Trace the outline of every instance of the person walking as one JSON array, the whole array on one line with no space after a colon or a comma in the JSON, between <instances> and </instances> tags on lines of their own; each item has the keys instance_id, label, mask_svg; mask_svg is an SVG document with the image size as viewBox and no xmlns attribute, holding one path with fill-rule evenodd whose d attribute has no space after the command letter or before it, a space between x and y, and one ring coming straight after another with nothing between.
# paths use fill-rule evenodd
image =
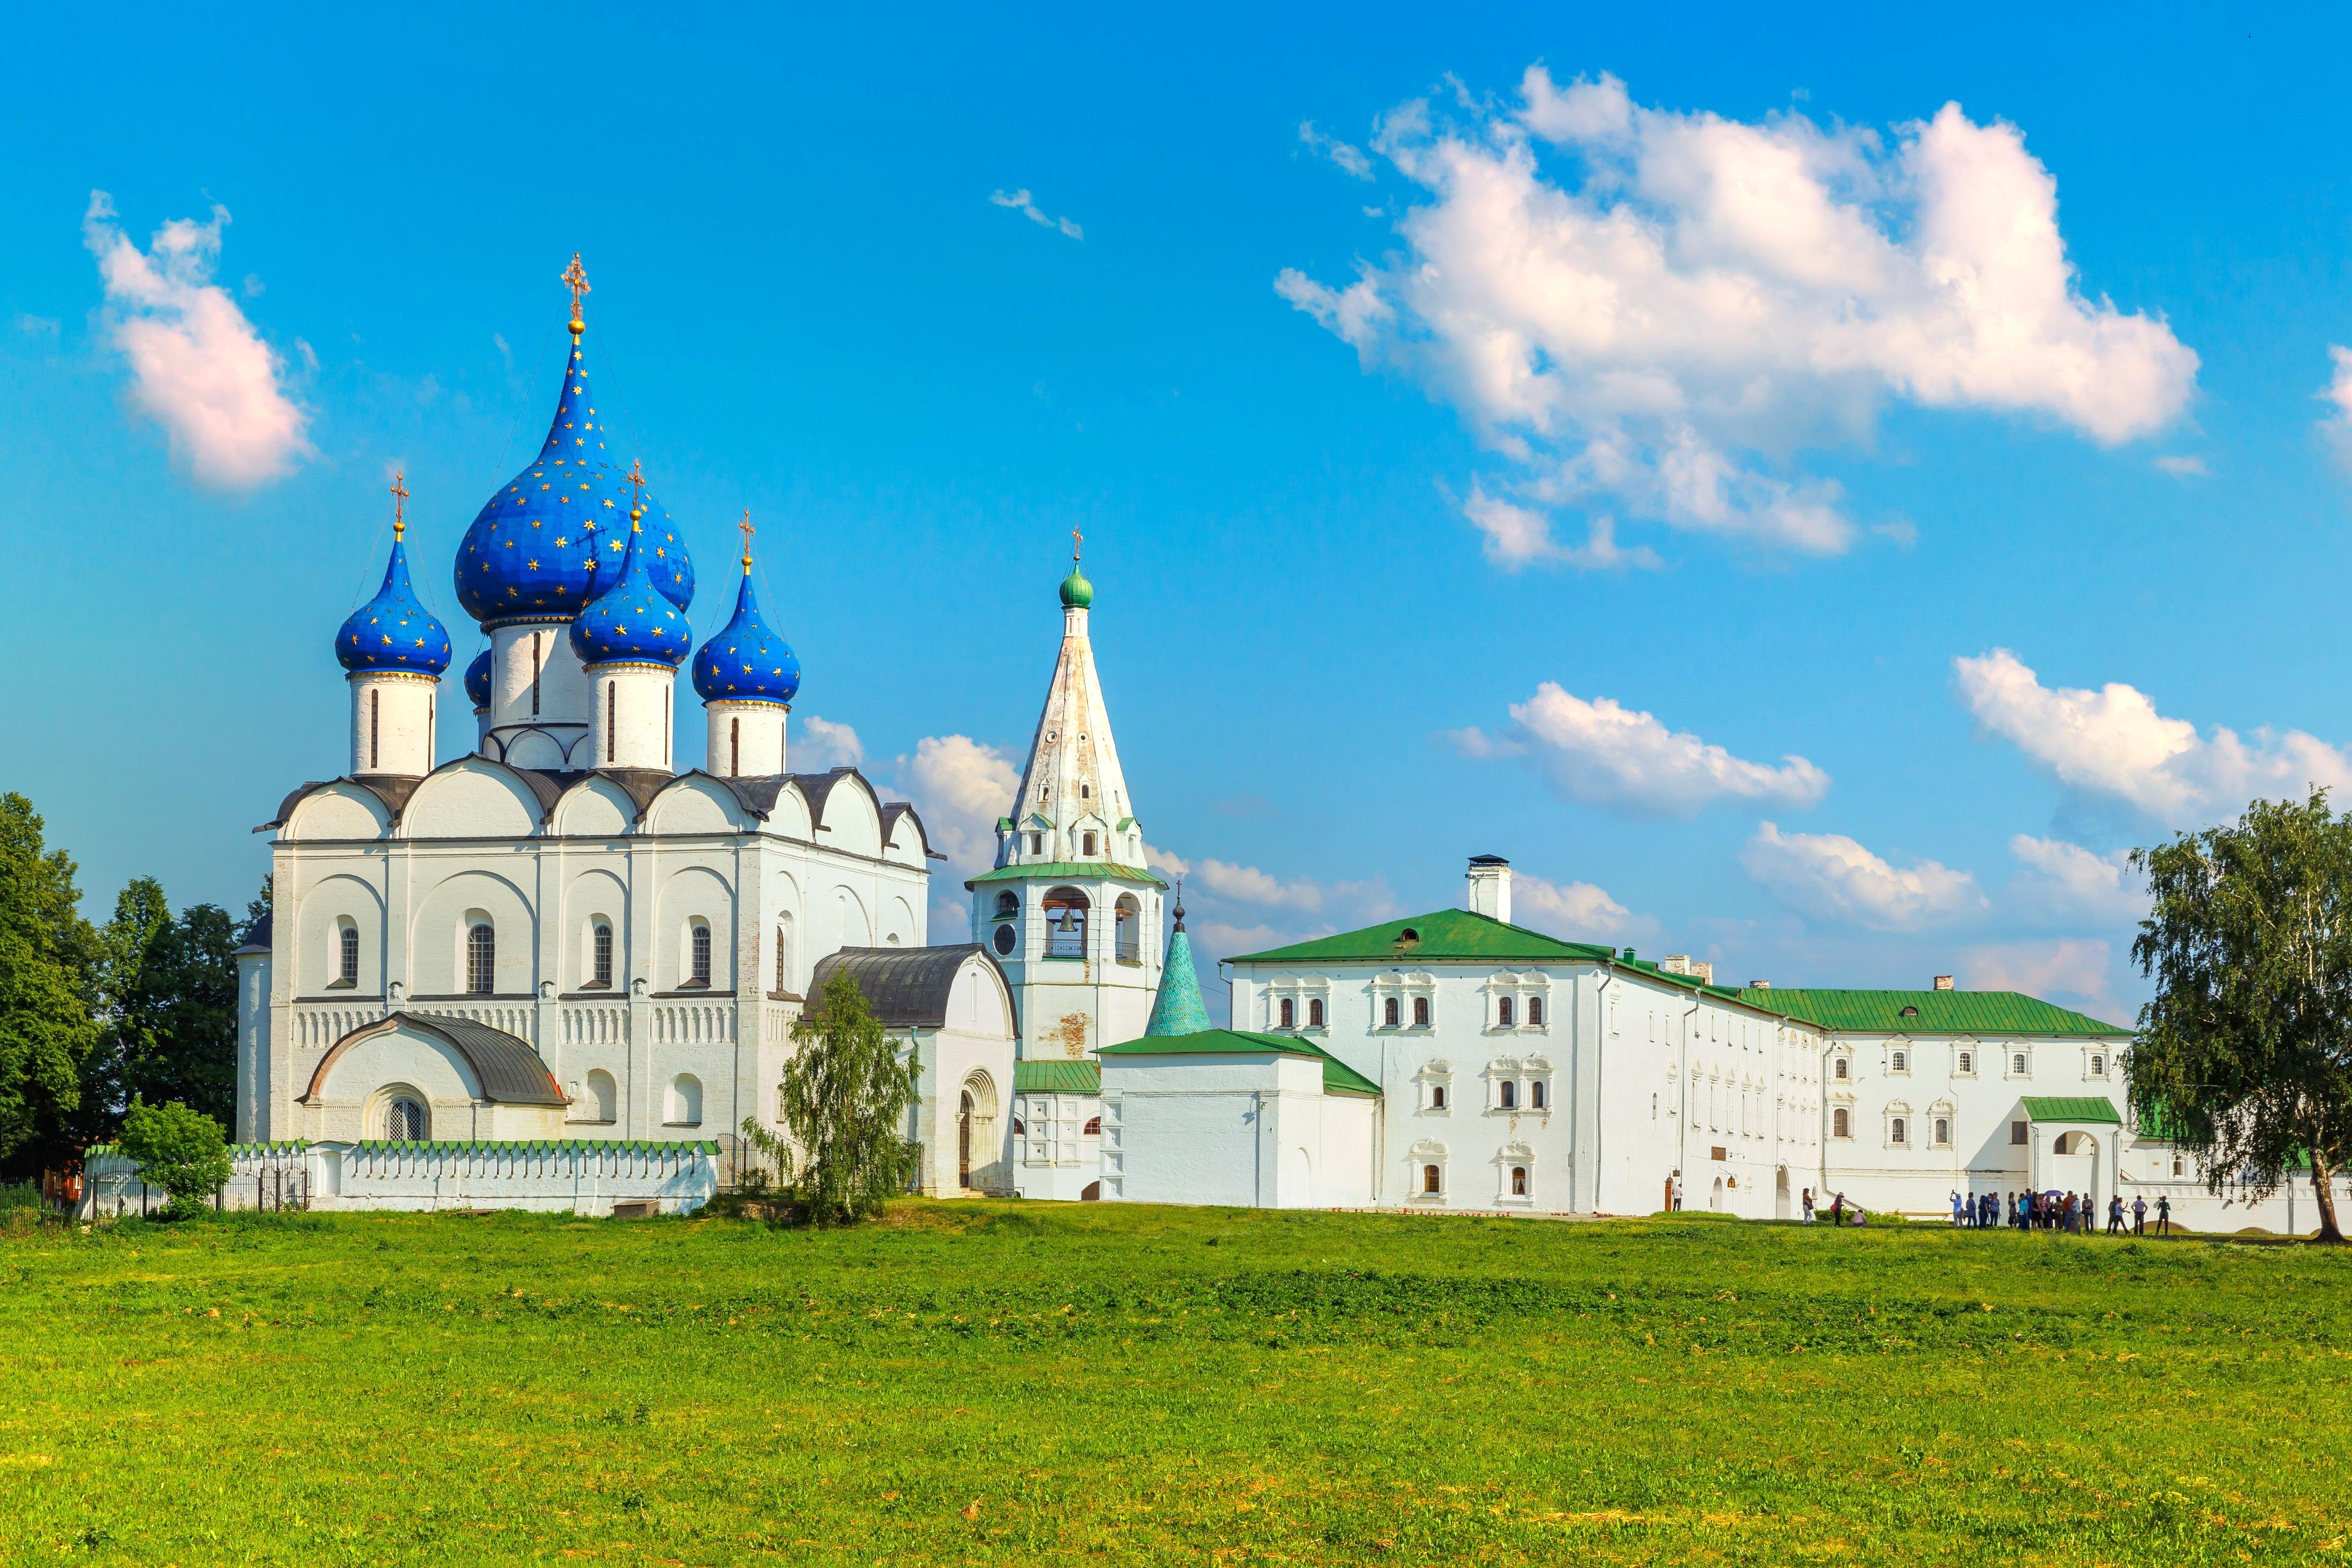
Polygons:
<instances>
[{"instance_id":1,"label":"person walking","mask_svg":"<svg viewBox=\"0 0 2352 1568\"><path fill-rule=\"evenodd\" d=\"M1801 1216L1802 1223L1810 1225L1815 1221L1815 1199L1811 1188L1807 1187L1801 1192Z\"/></svg>"},{"instance_id":2,"label":"person walking","mask_svg":"<svg viewBox=\"0 0 2352 1568\"><path fill-rule=\"evenodd\" d=\"M1684 1208L1684 1177L1678 1167L1673 1173L1671 1178L1671 1209L1678 1212Z\"/></svg>"},{"instance_id":3,"label":"person walking","mask_svg":"<svg viewBox=\"0 0 2352 1568\"><path fill-rule=\"evenodd\" d=\"M1833 1195L1832 1202L1830 1210L1833 1228L1841 1228L1843 1224L1845 1203L1844 1196L1842 1191Z\"/></svg>"},{"instance_id":4,"label":"person walking","mask_svg":"<svg viewBox=\"0 0 2352 1568\"><path fill-rule=\"evenodd\" d=\"M2133 1218L2132 1233L2136 1238L2145 1236L2145 1221L2147 1207L2144 1195L2136 1195L2131 1209Z\"/></svg>"},{"instance_id":5,"label":"person walking","mask_svg":"<svg viewBox=\"0 0 2352 1568\"><path fill-rule=\"evenodd\" d=\"M2170 1205L2168 1196L2160 1194L2157 1205L2158 1218L2158 1235L2167 1235L2170 1234L2169 1224Z\"/></svg>"}]
</instances>

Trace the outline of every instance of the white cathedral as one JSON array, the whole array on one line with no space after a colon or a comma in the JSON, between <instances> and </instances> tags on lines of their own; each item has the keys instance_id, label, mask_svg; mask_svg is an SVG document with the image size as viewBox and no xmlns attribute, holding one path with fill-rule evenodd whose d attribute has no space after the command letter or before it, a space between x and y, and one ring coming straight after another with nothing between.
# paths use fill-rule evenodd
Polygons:
<instances>
[{"instance_id":1,"label":"white cathedral","mask_svg":"<svg viewBox=\"0 0 2352 1568\"><path fill-rule=\"evenodd\" d=\"M289 793L270 821L275 915L239 953L236 1155L257 1201L299 1159L311 1202L364 1207L691 1207L735 1169L747 1119L780 1132L779 1086L806 1000L845 967L917 1067L922 1192L1059 1199L1600 1214L1686 1207L1756 1218L1792 1216L1804 1197L1935 1214L1951 1194L2053 1189L2157 1197L2201 1227L2306 1228L2284 1204L2211 1198L2170 1147L2133 1127L2121 1085L2130 1031L2013 992L1803 990L1716 985L1706 965L1559 939L1512 924L1507 862L1472 859L1464 907L1233 958L1230 1029L1211 1027L1178 907L1150 865L1087 635L1093 587L1075 567L1060 586L1061 648L1016 797L998 823L994 867L971 879L968 941L929 945L930 847L913 807L884 800L856 768L792 773L787 724L802 668L755 602L749 521L732 618L697 650L688 631L697 577L677 528L613 453L589 379L575 256L569 360L544 447L475 517L454 563L457 599L488 642L463 679L477 723L474 750L444 762L434 754L438 697L453 645L410 582L401 486L383 587L335 634L352 705L347 772ZM705 716L705 766L677 768L673 683L688 662Z\"/></svg>"}]
</instances>

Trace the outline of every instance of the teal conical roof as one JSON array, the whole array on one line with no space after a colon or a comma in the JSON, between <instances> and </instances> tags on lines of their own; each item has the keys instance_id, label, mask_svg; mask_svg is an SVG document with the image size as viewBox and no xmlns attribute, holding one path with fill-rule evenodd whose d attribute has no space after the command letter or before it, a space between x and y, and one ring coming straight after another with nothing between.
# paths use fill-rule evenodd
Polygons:
<instances>
[{"instance_id":1,"label":"teal conical roof","mask_svg":"<svg viewBox=\"0 0 2352 1568\"><path fill-rule=\"evenodd\" d=\"M1175 909L1175 919L1160 988L1145 1030L1146 1038L1180 1036L1208 1031L1212 1027L1207 1015L1183 924L1183 909L1180 903Z\"/></svg>"}]
</instances>

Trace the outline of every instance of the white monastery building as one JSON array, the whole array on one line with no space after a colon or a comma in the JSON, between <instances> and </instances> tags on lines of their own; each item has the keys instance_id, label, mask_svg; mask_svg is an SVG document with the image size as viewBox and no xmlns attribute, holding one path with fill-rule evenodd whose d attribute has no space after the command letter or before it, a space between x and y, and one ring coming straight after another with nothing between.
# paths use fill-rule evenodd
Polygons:
<instances>
[{"instance_id":1,"label":"white monastery building","mask_svg":"<svg viewBox=\"0 0 2352 1568\"><path fill-rule=\"evenodd\" d=\"M1182 919L1148 859L1087 632L1094 589L1076 565L1059 587L1063 637L1016 796L997 823L994 866L971 879L967 941L928 946L931 851L913 807L884 800L856 768L793 773L789 720L802 666L755 601L749 517L731 616L697 649L688 622L697 580L684 541L635 465L620 469L589 382L575 256L569 361L540 455L479 510L455 559L456 596L488 643L464 674L475 748L444 760L434 737L452 641L413 590L397 479L394 541L380 590L335 634L351 702L345 771L290 791L269 821L275 913L239 953L238 1191L281 1199L296 1163L308 1201L359 1207L693 1207L737 1170L745 1121L778 1131L779 1087L807 998L845 971L917 1067L920 1191L1050 1199L1625 1216L1682 1207L1752 1218L1792 1218L1803 1197L1940 1217L1958 1195L2059 1191L2158 1199L2198 1229L2310 1229L2313 1205L2210 1194L2179 1150L2133 1125L2124 1089L2131 1031L2014 992L1782 989L1716 985L1708 965L1556 937L1512 922L1510 865L1491 854L1469 861L1465 904L1231 958L1230 1029L1211 1025ZM703 768L678 769L672 703L682 667L704 706ZM110 1203L145 1202L136 1171L106 1167Z\"/></svg>"}]
</instances>

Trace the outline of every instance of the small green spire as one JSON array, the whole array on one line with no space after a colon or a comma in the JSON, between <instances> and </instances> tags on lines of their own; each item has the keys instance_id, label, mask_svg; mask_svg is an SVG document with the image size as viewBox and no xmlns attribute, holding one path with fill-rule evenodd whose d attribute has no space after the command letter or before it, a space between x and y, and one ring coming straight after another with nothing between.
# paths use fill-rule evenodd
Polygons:
<instances>
[{"instance_id":1,"label":"small green spire","mask_svg":"<svg viewBox=\"0 0 2352 1568\"><path fill-rule=\"evenodd\" d=\"M1205 1032L1211 1029L1183 924L1183 909L1180 901L1175 907L1175 919L1160 988L1145 1031L1147 1038L1177 1036Z\"/></svg>"}]
</instances>

